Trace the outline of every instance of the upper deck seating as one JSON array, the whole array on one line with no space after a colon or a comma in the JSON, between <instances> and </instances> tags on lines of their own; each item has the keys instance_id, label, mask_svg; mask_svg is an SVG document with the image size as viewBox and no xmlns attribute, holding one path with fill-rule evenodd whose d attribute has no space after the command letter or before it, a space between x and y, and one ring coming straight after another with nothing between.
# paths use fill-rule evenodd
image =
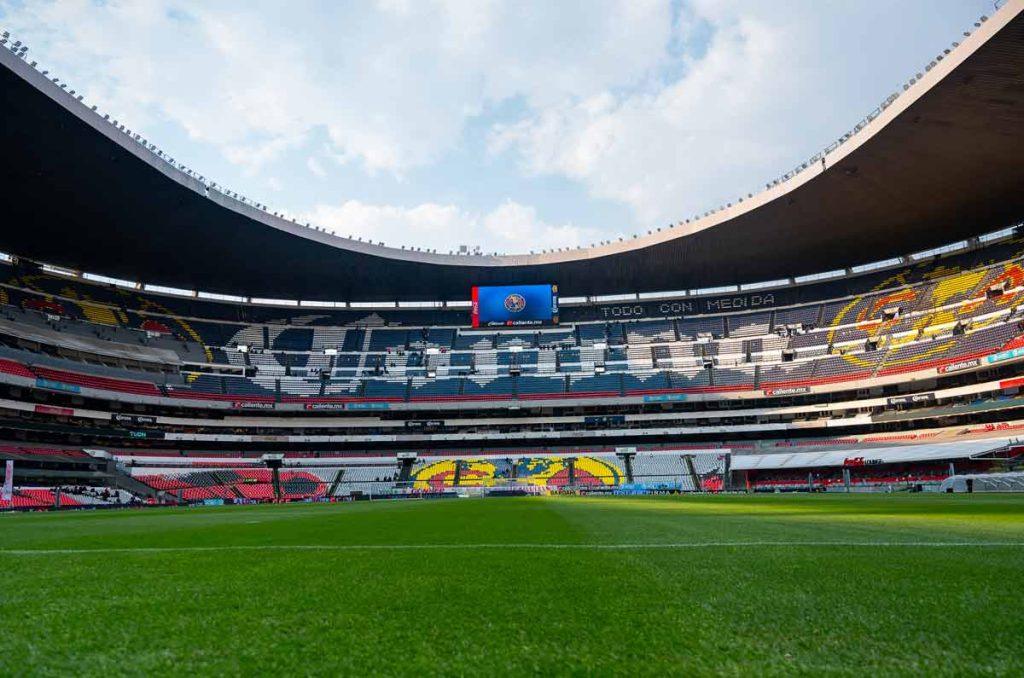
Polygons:
<instances>
[{"instance_id":1,"label":"upper deck seating","mask_svg":"<svg viewBox=\"0 0 1024 678\"><path fill-rule=\"evenodd\" d=\"M257 374L272 375L284 375L286 372L286 367L280 362L280 358L276 355L272 353L256 353L250 352L248 355L249 363L257 368Z\"/></svg>"},{"instance_id":2,"label":"upper deck seating","mask_svg":"<svg viewBox=\"0 0 1024 678\"><path fill-rule=\"evenodd\" d=\"M410 330L409 335L409 347L424 348L430 347L449 350L453 347L455 330L451 328L423 328L419 330Z\"/></svg>"},{"instance_id":3,"label":"upper deck seating","mask_svg":"<svg viewBox=\"0 0 1024 678\"><path fill-rule=\"evenodd\" d=\"M368 349L371 352L380 352L404 350L408 347L409 339L409 330L383 329L374 329L370 331L370 339Z\"/></svg>"},{"instance_id":4,"label":"upper deck seating","mask_svg":"<svg viewBox=\"0 0 1024 678\"><path fill-rule=\"evenodd\" d=\"M314 327L312 331L310 350L315 351L323 351L327 349L341 350L345 344L346 329L334 327Z\"/></svg>"},{"instance_id":5,"label":"upper deck seating","mask_svg":"<svg viewBox=\"0 0 1024 678\"><path fill-rule=\"evenodd\" d=\"M768 336L749 340L748 339L747 346L751 354L771 354L775 355L779 354L790 346L791 337L785 336Z\"/></svg>"},{"instance_id":6,"label":"upper deck seating","mask_svg":"<svg viewBox=\"0 0 1024 678\"><path fill-rule=\"evenodd\" d=\"M457 350L484 349L492 349L495 345L495 333L467 332L458 332L455 337L453 348Z\"/></svg>"},{"instance_id":7,"label":"upper deck seating","mask_svg":"<svg viewBox=\"0 0 1024 678\"><path fill-rule=\"evenodd\" d=\"M449 368L450 370L462 372L467 371L474 365L474 354L469 352L462 352L456 353L454 352L449 355Z\"/></svg>"},{"instance_id":8,"label":"upper deck seating","mask_svg":"<svg viewBox=\"0 0 1024 678\"><path fill-rule=\"evenodd\" d=\"M631 345L661 342L671 342L677 340L675 325L672 320L656 320L652 321L637 321L623 324L626 334L627 343Z\"/></svg>"},{"instance_id":9,"label":"upper deck seating","mask_svg":"<svg viewBox=\"0 0 1024 678\"><path fill-rule=\"evenodd\" d=\"M782 328L788 326L808 326L817 325L822 306L815 304L806 306L779 310L775 311L774 328Z\"/></svg>"},{"instance_id":10,"label":"upper deck seating","mask_svg":"<svg viewBox=\"0 0 1024 678\"><path fill-rule=\"evenodd\" d=\"M498 333L495 339L495 347L499 349L507 348L513 346L523 348L532 348L538 345L538 339L536 331L523 332L515 331Z\"/></svg>"},{"instance_id":11,"label":"upper deck seating","mask_svg":"<svg viewBox=\"0 0 1024 678\"><path fill-rule=\"evenodd\" d=\"M311 351L313 347L313 342L314 330L310 328L292 328L269 328L269 335L272 349L278 351Z\"/></svg>"},{"instance_id":12,"label":"upper deck seating","mask_svg":"<svg viewBox=\"0 0 1024 678\"><path fill-rule=\"evenodd\" d=\"M816 331L803 334L798 334L790 337L790 347L794 349L799 349L818 346L824 347L829 345L829 339L830 333L826 331Z\"/></svg>"},{"instance_id":13,"label":"upper deck seating","mask_svg":"<svg viewBox=\"0 0 1024 678\"><path fill-rule=\"evenodd\" d=\"M581 346L593 345L595 343L607 343L606 329L606 325L602 323L589 323L577 325L577 330L579 338L579 342Z\"/></svg>"},{"instance_id":14,"label":"upper deck seating","mask_svg":"<svg viewBox=\"0 0 1024 678\"><path fill-rule=\"evenodd\" d=\"M695 339L700 335L710 335L714 338L720 338L725 335L724 328L724 319L721 317L712 317L706 318L698 317L696 318L686 318L678 321L677 324L680 338L685 339Z\"/></svg>"},{"instance_id":15,"label":"upper deck seating","mask_svg":"<svg viewBox=\"0 0 1024 678\"><path fill-rule=\"evenodd\" d=\"M771 312L762 312L764 313L747 314L735 316L728 316L727 321L730 337L750 337L763 335L768 333L771 322Z\"/></svg>"},{"instance_id":16,"label":"upper deck seating","mask_svg":"<svg viewBox=\"0 0 1024 678\"><path fill-rule=\"evenodd\" d=\"M536 344L539 346L552 346L565 347L576 346L576 339L575 332L571 329L543 330L536 333Z\"/></svg>"}]
</instances>

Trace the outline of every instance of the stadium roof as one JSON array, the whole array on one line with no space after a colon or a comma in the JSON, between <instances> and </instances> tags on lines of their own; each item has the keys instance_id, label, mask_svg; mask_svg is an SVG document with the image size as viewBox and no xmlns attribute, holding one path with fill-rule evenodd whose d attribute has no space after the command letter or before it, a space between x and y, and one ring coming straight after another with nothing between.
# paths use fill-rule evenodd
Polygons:
<instances>
[{"instance_id":1,"label":"stadium roof","mask_svg":"<svg viewBox=\"0 0 1024 678\"><path fill-rule=\"evenodd\" d=\"M377 301L467 299L472 285L558 282L562 295L577 296L687 289L781 279L872 262L966 238L1014 223L1024 217L1024 0L1012 0L918 78L916 82L824 158L765 191L696 221L608 245L534 255L447 255L379 246L338 237L287 221L227 195L167 161L89 108L7 49L0 50L0 102L4 110L0 134L5 152L2 174L5 197L0 250L75 269L155 284L244 296L316 300Z\"/></svg>"}]
</instances>

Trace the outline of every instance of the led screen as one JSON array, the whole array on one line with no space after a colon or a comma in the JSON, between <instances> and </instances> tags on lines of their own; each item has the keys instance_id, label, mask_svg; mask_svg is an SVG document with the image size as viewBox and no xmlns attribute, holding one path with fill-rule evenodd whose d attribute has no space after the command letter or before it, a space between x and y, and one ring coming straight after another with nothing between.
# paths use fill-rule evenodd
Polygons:
<instances>
[{"instance_id":1,"label":"led screen","mask_svg":"<svg viewBox=\"0 0 1024 678\"><path fill-rule=\"evenodd\" d=\"M472 288L472 327L514 327L558 324L558 295L557 285L514 285L510 286L476 287Z\"/></svg>"}]
</instances>

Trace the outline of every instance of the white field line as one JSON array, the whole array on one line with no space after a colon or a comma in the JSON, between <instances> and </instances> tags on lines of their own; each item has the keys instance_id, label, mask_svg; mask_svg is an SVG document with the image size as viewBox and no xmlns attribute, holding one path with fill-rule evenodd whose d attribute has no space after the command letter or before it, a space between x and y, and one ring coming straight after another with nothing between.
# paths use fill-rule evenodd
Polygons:
<instances>
[{"instance_id":1,"label":"white field line","mask_svg":"<svg viewBox=\"0 0 1024 678\"><path fill-rule=\"evenodd\" d=\"M41 556L54 555L196 553L219 552L308 551L410 551L433 550L682 550L695 550L713 548L743 548L788 547L831 548L837 547L900 548L983 548L1024 547L1024 542L1004 541L719 541L713 542L659 543L491 543L469 544L395 544L315 545L303 544L160 547L17 549L0 549L0 556Z\"/></svg>"}]
</instances>

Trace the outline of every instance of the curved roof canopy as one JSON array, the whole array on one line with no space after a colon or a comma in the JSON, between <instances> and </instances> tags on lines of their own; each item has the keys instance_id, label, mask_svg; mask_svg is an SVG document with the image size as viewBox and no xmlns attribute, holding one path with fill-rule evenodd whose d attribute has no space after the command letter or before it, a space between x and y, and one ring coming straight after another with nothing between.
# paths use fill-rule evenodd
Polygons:
<instances>
[{"instance_id":1,"label":"curved roof canopy","mask_svg":"<svg viewBox=\"0 0 1024 678\"><path fill-rule=\"evenodd\" d=\"M536 255L474 256L435 254L370 245L299 226L220 193L162 160L5 49L0 51L0 141L3 145L4 228L0 229L0 250L71 268L155 284L245 296L318 300L378 301L467 299L472 285L557 282L563 295L576 296L686 289L787 278L871 262L951 242L1014 223L1024 215L1024 0L1012 0L864 127L827 156L824 169L817 163L765 192L699 220L626 241L598 247Z\"/></svg>"}]
</instances>

